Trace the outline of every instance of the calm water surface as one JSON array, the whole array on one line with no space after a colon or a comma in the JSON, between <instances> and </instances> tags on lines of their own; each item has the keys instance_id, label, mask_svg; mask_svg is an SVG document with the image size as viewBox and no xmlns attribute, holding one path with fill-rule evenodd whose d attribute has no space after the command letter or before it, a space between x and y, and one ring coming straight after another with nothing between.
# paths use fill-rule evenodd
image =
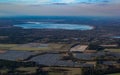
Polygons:
<instances>
[{"instance_id":1,"label":"calm water surface","mask_svg":"<svg viewBox=\"0 0 120 75\"><path fill-rule=\"evenodd\" d=\"M84 25L70 24L59 24L51 23L47 23L33 22L28 22L30 23L20 24L15 25L13 26L20 27L21 27L25 29L34 29L32 28L37 29L59 29L72 30L89 30L93 29L93 27L88 25Z\"/></svg>"}]
</instances>

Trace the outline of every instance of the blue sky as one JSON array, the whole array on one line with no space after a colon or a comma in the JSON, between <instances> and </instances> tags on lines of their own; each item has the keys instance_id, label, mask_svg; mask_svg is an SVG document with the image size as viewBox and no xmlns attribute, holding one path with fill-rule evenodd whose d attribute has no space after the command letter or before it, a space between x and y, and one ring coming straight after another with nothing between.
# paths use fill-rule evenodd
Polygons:
<instances>
[{"instance_id":1,"label":"blue sky","mask_svg":"<svg viewBox=\"0 0 120 75\"><path fill-rule=\"evenodd\" d=\"M120 0L0 0L0 16L16 16L25 15L46 16L120 16L119 14L120 12Z\"/></svg>"}]
</instances>

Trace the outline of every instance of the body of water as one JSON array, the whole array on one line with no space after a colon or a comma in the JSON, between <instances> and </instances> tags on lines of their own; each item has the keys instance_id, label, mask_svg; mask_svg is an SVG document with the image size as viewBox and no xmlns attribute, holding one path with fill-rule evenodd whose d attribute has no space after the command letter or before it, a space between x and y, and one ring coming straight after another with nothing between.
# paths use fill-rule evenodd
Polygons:
<instances>
[{"instance_id":1,"label":"body of water","mask_svg":"<svg viewBox=\"0 0 120 75\"><path fill-rule=\"evenodd\" d=\"M21 27L25 29L59 29L72 30L89 30L93 29L93 27L88 25L84 25L70 24L59 24L51 23L47 23L33 22L28 22L24 24L18 24L13 26L20 27Z\"/></svg>"}]
</instances>

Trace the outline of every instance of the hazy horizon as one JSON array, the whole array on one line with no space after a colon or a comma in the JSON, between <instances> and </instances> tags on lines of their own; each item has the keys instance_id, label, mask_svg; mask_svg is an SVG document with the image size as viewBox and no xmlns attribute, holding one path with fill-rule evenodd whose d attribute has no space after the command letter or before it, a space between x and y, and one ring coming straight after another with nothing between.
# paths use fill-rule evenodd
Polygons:
<instances>
[{"instance_id":1,"label":"hazy horizon","mask_svg":"<svg viewBox=\"0 0 120 75\"><path fill-rule=\"evenodd\" d=\"M115 17L120 16L120 7L119 9L120 5L120 0L0 0L0 17L11 16L111 16Z\"/></svg>"}]
</instances>

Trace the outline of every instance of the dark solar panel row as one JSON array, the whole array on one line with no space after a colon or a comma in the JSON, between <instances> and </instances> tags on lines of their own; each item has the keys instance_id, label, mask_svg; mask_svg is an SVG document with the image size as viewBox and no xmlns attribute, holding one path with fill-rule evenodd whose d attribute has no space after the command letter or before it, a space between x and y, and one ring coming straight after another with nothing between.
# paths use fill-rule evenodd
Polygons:
<instances>
[{"instance_id":1,"label":"dark solar panel row","mask_svg":"<svg viewBox=\"0 0 120 75\"><path fill-rule=\"evenodd\" d=\"M11 60L15 61L16 60L21 59L25 59L29 57L29 56L35 54L33 52L25 51L17 51L12 50L8 51L4 53L0 53L0 59Z\"/></svg>"},{"instance_id":2,"label":"dark solar panel row","mask_svg":"<svg viewBox=\"0 0 120 75\"><path fill-rule=\"evenodd\" d=\"M55 54L49 53L45 54L37 56L36 56L30 59L29 61L33 61L41 65L52 66L72 66L76 65L81 66L85 66L89 64L76 63L71 61L64 60L61 60L62 56L61 58L61 54L59 54L55 53L57 54L53 53ZM8 51L4 53L1 53L0 55L0 59L11 60L15 61L16 60L21 59L25 59L32 55L36 54L35 53L27 51L18 51L10 50L12 51ZM86 59L89 60L94 58L92 57L100 56L104 56L107 54L104 52L100 52L96 53L74 53L74 56L79 59ZM113 56L120 57L120 53L106 53L109 55Z\"/></svg>"}]
</instances>

